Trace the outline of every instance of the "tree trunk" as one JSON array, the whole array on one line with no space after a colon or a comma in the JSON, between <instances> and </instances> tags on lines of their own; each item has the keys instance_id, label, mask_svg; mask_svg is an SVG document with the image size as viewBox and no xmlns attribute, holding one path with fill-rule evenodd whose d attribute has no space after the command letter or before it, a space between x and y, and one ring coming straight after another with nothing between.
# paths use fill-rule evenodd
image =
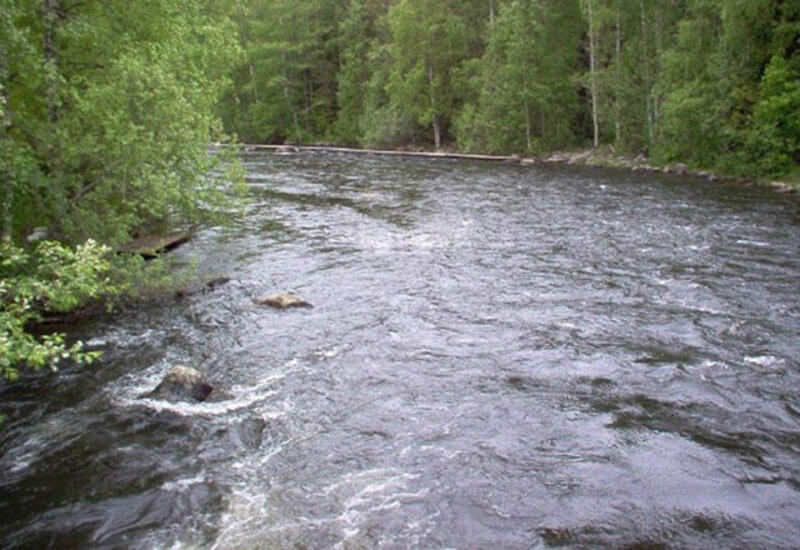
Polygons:
<instances>
[{"instance_id":1,"label":"tree trunk","mask_svg":"<svg viewBox=\"0 0 800 550\"><path fill-rule=\"evenodd\" d=\"M438 150L441 146L441 120L436 108L434 85L433 66L429 63L427 65L427 72L429 87L429 99L431 108L434 113L432 123L433 127L435 148Z\"/></svg>"},{"instance_id":2,"label":"tree trunk","mask_svg":"<svg viewBox=\"0 0 800 550\"><path fill-rule=\"evenodd\" d=\"M524 102L525 116L526 138L526 150L529 154L532 149L532 134L531 121L530 110L528 104L527 97Z\"/></svg>"},{"instance_id":3,"label":"tree trunk","mask_svg":"<svg viewBox=\"0 0 800 550\"><path fill-rule=\"evenodd\" d=\"M300 133L300 128L298 115L297 111L292 103L291 96L289 88L289 79L287 78L284 84L284 98L288 109L292 116L295 139L299 139Z\"/></svg>"},{"instance_id":4,"label":"tree trunk","mask_svg":"<svg viewBox=\"0 0 800 550\"><path fill-rule=\"evenodd\" d=\"M291 95L290 84L292 82L291 65L291 61L287 55L284 48L281 52L281 58L284 64L284 81L283 86L284 98L288 110L292 117L293 129L294 127L295 140L298 140L300 136L300 126L298 113L296 107L293 103ZM287 24L281 15L278 20L281 26ZM291 25L291 21L287 23Z\"/></svg>"},{"instance_id":5,"label":"tree trunk","mask_svg":"<svg viewBox=\"0 0 800 550\"><path fill-rule=\"evenodd\" d=\"M60 114L60 69L57 42L57 34L60 16L59 12L61 7L60 0L42 0L43 39L43 50L45 97L47 108L47 134L44 138L45 167L50 187L58 192L65 191L64 167L60 157L58 135L58 125ZM35 197L37 208L40 212L44 211L41 192L36 192ZM54 213L54 219L58 219L61 213ZM75 206L70 202L69 207Z\"/></svg>"},{"instance_id":6,"label":"tree trunk","mask_svg":"<svg viewBox=\"0 0 800 550\"><path fill-rule=\"evenodd\" d=\"M60 0L43 0L42 13L44 26L43 47L46 75L46 95L48 111L48 120L52 125L58 122L59 68L59 63L56 45L56 32L60 6Z\"/></svg>"},{"instance_id":7,"label":"tree trunk","mask_svg":"<svg viewBox=\"0 0 800 550\"><path fill-rule=\"evenodd\" d=\"M615 145L619 148L621 141L621 106L622 76L622 61L621 57L622 43L622 36L620 16L620 10L619 1L617 1L615 7L616 12L615 45L616 67L616 82L615 105Z\"/></svg>"},{"instance_id":8,"label":"tree trunk","mask_svg":"<svg viewBox=\"0 0 800 550\"><path fill-rule=\"evenodd\" d=\"M652 86L651 82L648 40L647 32L648 32L644 0L640 0L640 11L642 31L643 49L642 53L645 85L645 96L646 116L647 128L648 152L653 144L653 122L651 90Z\"/></svg>"},{"instance_id":9,"label":"tree trunk","mask_svg":"<svg viewBox=\"0 0 800 550\"><path fill-rule=\"evenodd\" d=\"M598 95L596 75L595 54L595 41L594 30L593 7L593 0L588 0L587 4L588 8L588 18L590 65L590 80L591 88L592 110L593 132L593 147L596 149L599 145L598 99Z\"/></svg>"},{"instance_id":10,"label":"tree trunk","mask_svg":"<svg viewBox=\"0 0 800 550\"><path fill-rule=\"evenodd\" d=\"M12 242L12 209L14 197L14 188L12 178L10 158L10 139L11 115L8 88L9 82L8 49L7 44L0 44L0 109L2 109L2 134L0 138L0 148L6 158L3 180L4 186L2 201L2 210L0 214L0 222L2 229L0 236L4 242Z\"/></svg>"},{"instance_id":11,"label":"tree trunk","mask_svg":"<svg viewBox=\"0 0 800 550\"><path fill-rule=\"evenodd\" d=\"M494 25L495 13L494 0L489 0L489 21L490 25Z\"/></svg>"},{"instance_id":12,"label":"tree trunk","mask_svg":"<svg viewBox=\"0 0 800 550\"><path fill-rule=\"evenodd\" d=\"M258 104L260 101L258 92L258 88L256 84L254 67L252 63L248 58L248 66L249 74L253 91L252 93L253 97L254 104Z\"/></svg>"},{"instance_id":13,"label":"tree trunk","mask_svg":"<svg viewBox=\"0 0 800 550\"><path fill-rule=\"evenodd\" d=\"M658 82L660 71L660 65L658 61L663 50L663 10L657 3L657 14L655 34L655 50L654 54L656 57L655 76L654 80ZM653 122L652 125L653 142L658 140L660 124L660 97L652 91L655 86L651 86L652 117Z\"/></svg>"}]
</instances>

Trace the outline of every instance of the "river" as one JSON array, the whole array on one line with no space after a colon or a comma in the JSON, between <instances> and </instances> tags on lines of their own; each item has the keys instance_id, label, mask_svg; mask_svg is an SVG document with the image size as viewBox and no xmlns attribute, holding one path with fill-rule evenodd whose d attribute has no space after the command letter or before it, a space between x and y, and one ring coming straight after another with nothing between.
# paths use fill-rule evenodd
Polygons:
<instances>
[{"instance_id":1,"label":"river","mask_svg":"<svg viewBox=\"0 0 800 550\"><path fill-rule=\"evenodd\" d=\"M536 166L322 154L247 153L251 200L246 215L226 227L208 227L174 254L179 261L197 260L202 274L233 279L211 292L145 305L71 327L105 358L91 367L67 367L58 374L29 375L23 384L0 387L0 411L7 416L0 433L0 540L5 548L496 548L798 548L800 527L800 201L759 188L667 176L566 166ZM173 364L195 365L234 396L218 403L176 404L137 397L154 386ZM277 290L296 291L316 307L279 312L253 305L256 297Z\"/></svg>"}]
</instances>

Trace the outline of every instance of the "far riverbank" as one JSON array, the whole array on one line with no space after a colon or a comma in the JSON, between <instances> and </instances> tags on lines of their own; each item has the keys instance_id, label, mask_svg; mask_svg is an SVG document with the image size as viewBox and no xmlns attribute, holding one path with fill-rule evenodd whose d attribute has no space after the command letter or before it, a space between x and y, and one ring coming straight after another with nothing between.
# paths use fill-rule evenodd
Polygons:
<instances>
[{"instance_id":1,"label":"far riverbank","mask_svg":"<svg viewBox=\"0 0 800 550\"><path fill-rule=\"evenodd\" d=\"M536 157L522 157L518 155L495 155L471 154L453 151L397 150L369 149L323 145L283 145L261 144L242 144L244 151L273 151L280 154L287 154L295 152L310 151L391 156L464 160L475 160L493 162L518 163L524 165L549 164L563 164L625 169L633 171L658 172L682 176L692 176L714 182L735 182L747 185L763 185L772 188L776 193L793 194L800 192L800 183L792 181L767 179L746 179L704 170L695 171L682 163L662 165L652 163L648 157L642 154L635 156L620 155L615 153L612 148L608 147L595 150L589 149L574 151L559 151Z\"/></svg>"}]
</instances>

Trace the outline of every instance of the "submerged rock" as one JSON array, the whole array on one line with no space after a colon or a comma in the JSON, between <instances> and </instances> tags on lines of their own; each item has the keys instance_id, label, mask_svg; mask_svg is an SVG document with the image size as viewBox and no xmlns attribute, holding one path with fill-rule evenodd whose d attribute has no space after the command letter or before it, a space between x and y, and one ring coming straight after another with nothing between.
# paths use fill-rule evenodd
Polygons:
<instances>
[{"instance_id":1,"label":"submerged rock","mask_svg":"<svg viewBox=\"0 0 800 550\"><path fill-rule=\"evenodd\" d=\"M189 297L194 295L209 292L214 290L218 287L230 282L230 277L218 277L209 280L202 284L194 287L180 289L175 292L175 297L178 299Z\"/></svg>"},{"instance_id":2,"label":"submerged rock","mask_svg":"<svg viewBox=\"0 0 800 550\"><path fill-rule=\"evenodd\" d=\"M202 402L208 400L215 392L214 386L209 383L204 374L194 368L176 364L167 374L153 391L143 397L164 399L170 401L189 401Z\"/></svg>"},{"instance_id":3,"label":"submerged rock","mask_svg":"<svg viewBox=\"0 0 800 550\"><path fill-rule=\"evenodd\" d=\"M272 307L278 309L284 309L296 307L304 307L309 308L314 306L311 303L296 295L291 293L275 293L266 295L255 300L255 304Z\"/></svg>"},{"instance_id":4,"label":"submerged rock","mask_svg":"<svg viewBox=\"0 0 800 550\"><path fill-rule=\"evenodd\" d=\"M263 418L251 416L245 419L234 428L234 438L244 446L255 449L261 445L263 438L263 433L266 426L266 422Z\"/></svg>"}]
</instances>

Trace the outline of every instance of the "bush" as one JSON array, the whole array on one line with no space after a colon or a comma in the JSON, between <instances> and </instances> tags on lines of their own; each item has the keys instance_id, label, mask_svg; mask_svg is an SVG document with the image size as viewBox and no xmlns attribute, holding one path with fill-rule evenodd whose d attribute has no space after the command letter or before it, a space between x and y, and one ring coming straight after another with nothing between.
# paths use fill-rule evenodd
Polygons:
<instances>
[{"instance_id":1,"label":"bush","mask_svg":"<svg viewBox=\"0 0 800 550\"><path fill-rule=\"evenodd\" d=\"M758 168L758 172L770 176L783 176L796 168L800 144L800 75L783 56L774 56L767 68L759 87L760 97L754 108L752 128L746 138L746 149L751 163Z\"/></svg>"},{"instance_id":2,"label":"bush","mask_svg":"<svg viewBox=\"0 0 800 550\"><path fill-rule=\"evenodd\" d=\"M39 243L33 251L28 251L9 242L0 243L0 375L10 381L17 380L21 365L38 370L44 367L56 370L60 362L67 359L80 363L90 363L98 357L98 352L84 352L82 341L67 346L64 334L56 333L37 338L26 330L26 325L41 319L42 311L62 312L72 310L99 296L113 294L114 288L108 276L110 265L108 257L110 249L89 240L73 249L56 242L46 241Z\"/></svg>"}]
</instances>

